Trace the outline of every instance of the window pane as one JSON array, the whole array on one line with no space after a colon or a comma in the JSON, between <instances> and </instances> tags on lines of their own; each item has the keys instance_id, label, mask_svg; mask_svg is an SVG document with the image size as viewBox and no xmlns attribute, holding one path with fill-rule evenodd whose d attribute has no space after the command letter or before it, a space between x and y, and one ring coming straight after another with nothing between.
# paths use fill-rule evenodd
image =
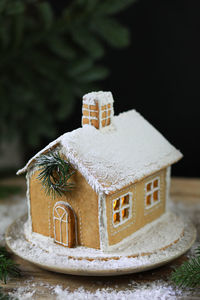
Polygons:
<instances>
[{"instance_id":1,"label":"window pane","mask_svg":"<svg viewBox=\"0 0 200 300\"><path fill-rule=\"evenodd\" d=\"M127 209L123 209L122 212L122 218L123 220L128 218L129 214L129 208L125 208Z\"/></svg>"},{"instance_id":2,"label":"window pane","mask_svg":"<svg viewBox=\"0 0 200 300\"><path fill-rule=\"evenodd\" d=\"M114 210L118 210L120 205L120 199L116 199L118 200L114 200L113 203L113 208Z\"/></svg>"},{"instance_id":3,"label":"window pane","mask_svg":"<svg viewBox=\"0 0 200 300\"><path fill-rule=\"evenodd\" d=\"M150 183L152 182L148 183L146 187L147 191L151 191L152 187L152 183Z\"/></svg>"},{"instance_id":4,"label":"window pane","mask_svg":"<svg viewBox=\"0 0 200 300\"><path fill-rule=\"evenodd\" d=\"M121 197L121 205L123 206L124 205L128 205L129 203L129 195L128 195Z\"/></svg>"},{"instance_id":5,"label":"window pane","mask_svg":"<svg viewBox=\"0 0 200 300\"><path fill-rule=\"evenodd\" d=\"M125 198L125 204L129 204L129 195L126 195Z\"/></svg>"},{"instance_id":6,"label":"window pane","mask_svg":"<svg viewBox=\"0 0 200 300\"><path fill-rule=\"evenodd\" d=\"M148 195L146 198L146 204L147 206L151 205L151 195Z\"/></svg>"},{"instance_id":7,"label":"window pane","mask_svg":"<svg viewBox=\"0 0 200 300\"><path fill-rule=\"evenodd\" d=\"M156 191L153 193L153 197L154 201L158 201L158 191Z\"/></svg>"},{"instance_id":8,"label":"window pane","mask_svg":"<svg viewBox=\"0 0 200 300\"><path fill-rule=\"evenodd\" d=\"M122 195L120 198L112 200L113 218L113 223L114 227L118 227L119 226L129 219L131 217L131 213L130 202L132 199L131 195L129 194L125 194L127 195Z\"/></svg>"},{"instance_id":9,"label":"window pane","mask_svg":"<svg viewBox=\"0 0 200 300\"><path fill-rule=\"evenodd\" d=\"M158 187L158 179L154 181L153 184L154 188Z\"/></svg>"},{"instance_id":10,"label":"window pane","mask_svg":"<svg viewBox=\"0 0 200 300\"><path fill-rule=\"evenodd\" d=\"M113 217L113 221L115 224L119 222L120 221L120 217L119 212L118 212L114 214Z\"/></svg>"}]
</instances>

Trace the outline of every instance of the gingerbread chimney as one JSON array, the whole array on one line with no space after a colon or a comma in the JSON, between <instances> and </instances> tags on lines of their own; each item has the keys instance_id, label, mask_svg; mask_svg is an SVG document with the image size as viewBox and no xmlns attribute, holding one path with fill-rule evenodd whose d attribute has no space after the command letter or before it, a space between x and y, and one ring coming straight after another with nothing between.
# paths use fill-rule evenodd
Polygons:
<instances>
[{"instance_id":1,"label":"gingerbread chimney","mask_svg":"<svg viewBox=\"0 0 200 300\"><path fill-rule=\"evenodd\" d=\"M111 92L106 92L100 91L98 92L92 92L87 94L83 96L82 119L82 126L86 125L86 124L94 126L97 129L101 129L111 125L114 113L113 106L113 101L114 103L113 97Z\"/></svg>"}]
</instances>

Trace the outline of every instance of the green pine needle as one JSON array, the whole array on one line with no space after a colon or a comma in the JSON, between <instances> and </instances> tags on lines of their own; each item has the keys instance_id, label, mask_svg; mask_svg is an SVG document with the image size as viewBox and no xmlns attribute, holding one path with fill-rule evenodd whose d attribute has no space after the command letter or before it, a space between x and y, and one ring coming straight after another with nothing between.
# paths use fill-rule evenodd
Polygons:
<instances>
[{"instance_id":1,"label":"green pine needle","mask_svg":"<svg viewBox=\"0 0 200 300\"><path fill-rule=\"evenodd\" d=\"M59 152L49 152L48 154L38 157L36 161L36 166L38 166L40 171L40 172L37 178L41 181L47 195L51 195L54 199L56 194L60 196L66 192L71 190L74 186L74 184L70 182L68 182L69 178L76 172L71 170L71 165L65 160L60 156Z\"/></svg>"},{"instance_id":2,"label":"green pine needle","mask_svg":"<svg viewBox=\"0 0 200 300\"><path fill-rule=\"evenodd\" d=\"M198 247L197 248L195 252L197 256L200 256L200 246Z\"/></svg>"},{"instance_id":3,"label":"green pine needle","mask_svg":"<svg viewBox=\"0 0 200 300\"><path fill-rule=\"evenodd\" d=\"M10 255L9 254L4 247L0 247L0 280L2 280L5 284L7 281L8 277L19 277L20 275L20 271L17 264L14 263L13 260L10 259Z\"/></svg>"},{"instance_id":4,"label":"green pine needle","mask_svg":"<svg viewBox=\"0 0 200 300\"><path fill-rule=\"evenodd\" d=\"M195 287L200 286L200 247L198 247L196 251L197 257L192 258L188 261L184 262L181 266L176 269L175 270L171 275L171 279L174 283L180 287Z\"/></svg>"}]
</instances>

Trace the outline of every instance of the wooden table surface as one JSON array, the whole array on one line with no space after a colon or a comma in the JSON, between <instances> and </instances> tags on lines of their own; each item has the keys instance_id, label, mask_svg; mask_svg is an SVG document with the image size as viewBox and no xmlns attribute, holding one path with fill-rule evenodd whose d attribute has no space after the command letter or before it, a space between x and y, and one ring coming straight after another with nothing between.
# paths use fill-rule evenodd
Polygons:
<instances>
[{"instance_id":1,"label":"wooden table surface","mask_svg":"<svg viewBox=\"0 0 200 300\"><path fill-rule=\"evenodd\" d=\"M0 284L6 292L12 291L19 287L26 287L28 284L32 289L36 291L34 295L31 299L55 299L56 296L50 295L50 286L54 286L59 285L72 291L80 287L81 286L88 290L93 292L97 289L105 288L109 287L121 290L128 288L131 279L138 283L143 282L151 282L162 279L167 281L172 269L170 263L164 266L153 270L147 271L143 273L112 277L85 277L59 274L43 270L25 261L18 257L13 255L13 259L19 264L23 275L19 278L10 279L6 285ZM200 179L174 178L173 177L171 187L171 195L174 202L183 202L189 206L196 203L200 203ZM25 196L25 182L22 178L18 179L0 181L1 184L17 184L23 186L23 193ZM178 265L188 258L184 255L174 261L173 260L173 265ZM200 299L200 291L197 289L195 297L189 299ZM182 300L187 298L178 298Z\"/></svg>"}]
</instances>

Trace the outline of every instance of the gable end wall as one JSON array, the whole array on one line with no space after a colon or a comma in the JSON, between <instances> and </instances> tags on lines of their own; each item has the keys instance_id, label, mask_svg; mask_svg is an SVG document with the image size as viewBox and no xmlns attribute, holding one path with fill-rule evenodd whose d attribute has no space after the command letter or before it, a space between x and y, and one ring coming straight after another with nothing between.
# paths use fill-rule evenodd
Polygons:
<instances>
[{"instance_id":1,"label":"gable end wall","mask_svg":"<svg viewBox=\"0 0 200 300\"><path fill-rule=\"evenodd\" d=\"M136 183L126 187L122 189L118 192L114 194L106 196L106 217L107 217L108 247L117 244L125 238L131 235L139 229L145 225L155 220L165 212L166 200L166 169L164 169ZM132 217L123 224L117 227L113 227L113 209L112 211L113 200L124 194L129 192L132 196ZM148 210L145 209L145 183L157 176L160 177L160 201L157 205L153 207Z\"/></svg>"},{"instance_id":2,"label":"gable end wall","mask_svg":"<svg viewBox=\"0 0 200 300\"><path fill-rule=\"evenodd\" d=\"M77 219L77 230L78 244L82 246L90 247L98 249L100 248L99 233L98 210L98 196L95 191L91 188L82 175L77 171L75 173L71 178L71 180L75 185L74 189L61 197L57 197L54 199L50 196L46 195L40 181L37 178L39 172L36 170L30 177L30 221L32 221L32 231L41 234L45 236L53 238L54 237L53 214L53 208L56 202L61 201L69 203L73 209L76 215Z\"/></svg>"}]
</instances>

